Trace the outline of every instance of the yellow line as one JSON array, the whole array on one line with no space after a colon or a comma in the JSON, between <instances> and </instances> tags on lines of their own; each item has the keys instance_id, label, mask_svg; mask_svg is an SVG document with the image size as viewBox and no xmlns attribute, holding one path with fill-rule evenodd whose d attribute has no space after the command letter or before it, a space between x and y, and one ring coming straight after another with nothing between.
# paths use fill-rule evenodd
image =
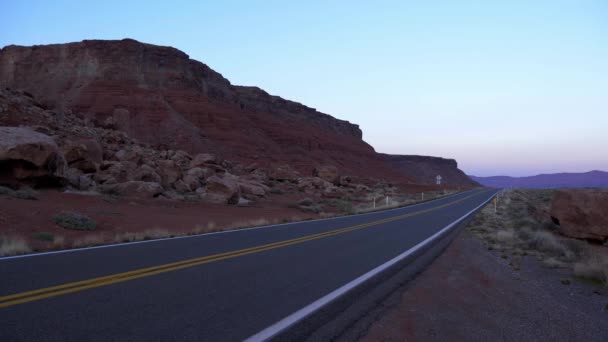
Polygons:
<instances>
[{"instance_id":1,"label":"yellow line","mask_svg":"<svg viewBox=\"0 0 608 342\"><path fill-rule=\"evenodd\" d=\"M42 299L80 291L112 284L136 279L204 264L275 249L353 231L418 215L453 205L479 194L478 192L449 203L423 210L367 223L316 234L238 250L174 262L101 277L33 290L0 297L0 308L9 307L15 305Z\"/></svg>"}]
</instances>

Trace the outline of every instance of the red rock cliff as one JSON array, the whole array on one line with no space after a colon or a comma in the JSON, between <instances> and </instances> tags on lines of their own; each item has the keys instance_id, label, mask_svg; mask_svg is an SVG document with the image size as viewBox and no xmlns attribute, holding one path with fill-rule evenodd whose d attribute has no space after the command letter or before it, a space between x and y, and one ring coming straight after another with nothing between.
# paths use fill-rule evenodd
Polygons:
<instances>
[{"instance_id":1,"label":"red rock cliff","mask_svg":"<svg viewBox=\"0 0 608 342\"><path fill-rule=\"evenodd\" d=\"M309 170L317 164L332 163L349 171L356 171L370 163L382 172L387 172L372 147L363 141L361 131L358 126L319 112L312 108L268 94L259 88L234 86L227 80L204 64L191 59L185 53L173 48L152 45L127 39L119 41L88 40L75 43L27 47L7 46L0 51L0 86L28 91L48 107L81 112L99 124L117 127L144 142L159 146L181 148L191 152L209 151L243 161L257 161L263 163L278 163L287 162L301 169Z\"/></svg>"},{"instance_id":2,"label":"red rock cliff","mask_svg":"<svg viewBox=\"0 0 608 342\"><path fill-rule=\"evenodd\" d=\"M301 104L270 95L259 88L236 86L203 63L193 60L177 49L141 43L130 39L116 41L90 40L74 43L26 47L9 45L0 50L0 86L26 91L32 94L46 107L82 113L87 119L101 126L120 129L143 142L162 148L179 148L191 152L211 152L242 163L256 162L264 165L289 164L307 174L317 165L328 164L337 166L342 172L358 176L388 178L396 181L415 182L404 168L396 168L362 139L362 133L358 126L317 111Z\"/></svg>"}]
</instances>

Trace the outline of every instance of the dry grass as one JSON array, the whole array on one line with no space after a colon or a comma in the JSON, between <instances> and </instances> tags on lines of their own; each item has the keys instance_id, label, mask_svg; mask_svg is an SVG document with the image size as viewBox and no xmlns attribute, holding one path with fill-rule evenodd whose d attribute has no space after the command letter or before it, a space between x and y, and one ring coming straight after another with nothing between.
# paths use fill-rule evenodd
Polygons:
<instances>
[{"instance_id":1,"label":"dry grass","mask_svg":"<svg viewBox=\"0 0 608 342\"><path fill-rule=\"evenodd\" d=\"M578 262L574 264L573 270L575 275L579 277L585 278L597 281L601 283L606 286L608 286L608 256L597 253L591 253L589 256Z\"/></svg>"},{"instance_id":2,"label":"dry grass","mask_svg":"<svg viewBox=\"0 0 608 342\"><path fill-rule=\"evenodd\" d=\"M550 204L551 190L513 190L503 194L498 201L498 211L494 214L494 205L490 204L483 208L470 223L467 229L485 241L489 250L497 250L504 253L510 251L514 257L512 264L518 267L521 256L526 255L536 255L549 268L570 268L574 275L584 278L594 279L608 286L608 254L592 253L593 248L601 249L603 247L594 247L585 241L568 238L557 235L555 227L549 220L536 217L532 214L540 207L547 208Z\"/></svg>"},{"instance_id":3,"label":"dry grass","mask_svg":"<svg viewBox=\"0 0 608 342\"><path fill-rule=\"evenodd\" d=\"M72 244L72 247L75 248L90 247L94 246L103 245L105 242L104 234L90 234L81 238L75 239Z\"/></svg>"},{"instance_id":4,"label":"dry grass","mask_svg":"<svg viewBox=\"0 0 608 342\"><path fill-rule=\"evenodd\" d=\"M53 249L61 249L65 248L66 244L65 237L63 236L55 236L53 242Z\"/></svg>"},{"instance_id":5,"label":"dry grass","mask_svg":"<svg viewBox=\"0 0 608 342\"><path fill-rule=\"evenodd\" d=\"M177 234L171 233L166 229L158 228L153 228L140 232L128 232L117 234L114 238L114 242L129 242L149 240L164 238L173 237Z\"/></svg>"},{"instance_id":6,"label":"dry grass","mask_svg":"<svg viewBox=\"0 0 608 342\"><path fill-rule=\"evenodd\" d=\"M0 239L0 256L7 256L25 254L30 253L31 249L26 240L20 237L16 236L2 236Z\"/></svg>"}]
</instances>

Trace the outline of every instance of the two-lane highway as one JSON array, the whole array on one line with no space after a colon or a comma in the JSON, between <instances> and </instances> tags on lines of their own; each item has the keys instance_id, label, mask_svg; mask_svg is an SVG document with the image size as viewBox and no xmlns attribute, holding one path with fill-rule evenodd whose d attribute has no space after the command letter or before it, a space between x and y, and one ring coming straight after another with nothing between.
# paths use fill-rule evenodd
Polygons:
<instances>
[{"instance_id":1,"label":"two-lane highway","mask_svg":"<svg viewBox=\"0 0 608 342\"><path fill-rule=\"evenodd\" d=\"M416 246L489 200L496 191L483 189L467 192L414 206L367 214L203 235L12 258L0 259L0 341L115 341L132 340L155 341L238 341L251 336L260 337L278 322Z\"/></svg>"}]
</instances>

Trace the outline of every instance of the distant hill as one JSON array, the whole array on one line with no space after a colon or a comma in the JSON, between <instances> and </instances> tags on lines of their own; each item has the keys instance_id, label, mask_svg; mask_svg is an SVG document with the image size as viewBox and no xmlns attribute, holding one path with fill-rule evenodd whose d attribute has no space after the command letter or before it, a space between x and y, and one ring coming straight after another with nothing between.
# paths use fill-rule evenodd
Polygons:
<instances>
[{"instance_id":1,"label":"distant hill","mask_svg":"<svg viewBox=\"0 0 608 342\"><path fill-rule=\"evenodd\" d=\"M549 188L572 187L608 187L608 172L594 170L589 172L581 173L564 173L546 174L524 177L520 177L498 176L484 177L468 176L472 179L485 186L502 188L506 187L527 188Z\"/></svg>"}]
</instances>

